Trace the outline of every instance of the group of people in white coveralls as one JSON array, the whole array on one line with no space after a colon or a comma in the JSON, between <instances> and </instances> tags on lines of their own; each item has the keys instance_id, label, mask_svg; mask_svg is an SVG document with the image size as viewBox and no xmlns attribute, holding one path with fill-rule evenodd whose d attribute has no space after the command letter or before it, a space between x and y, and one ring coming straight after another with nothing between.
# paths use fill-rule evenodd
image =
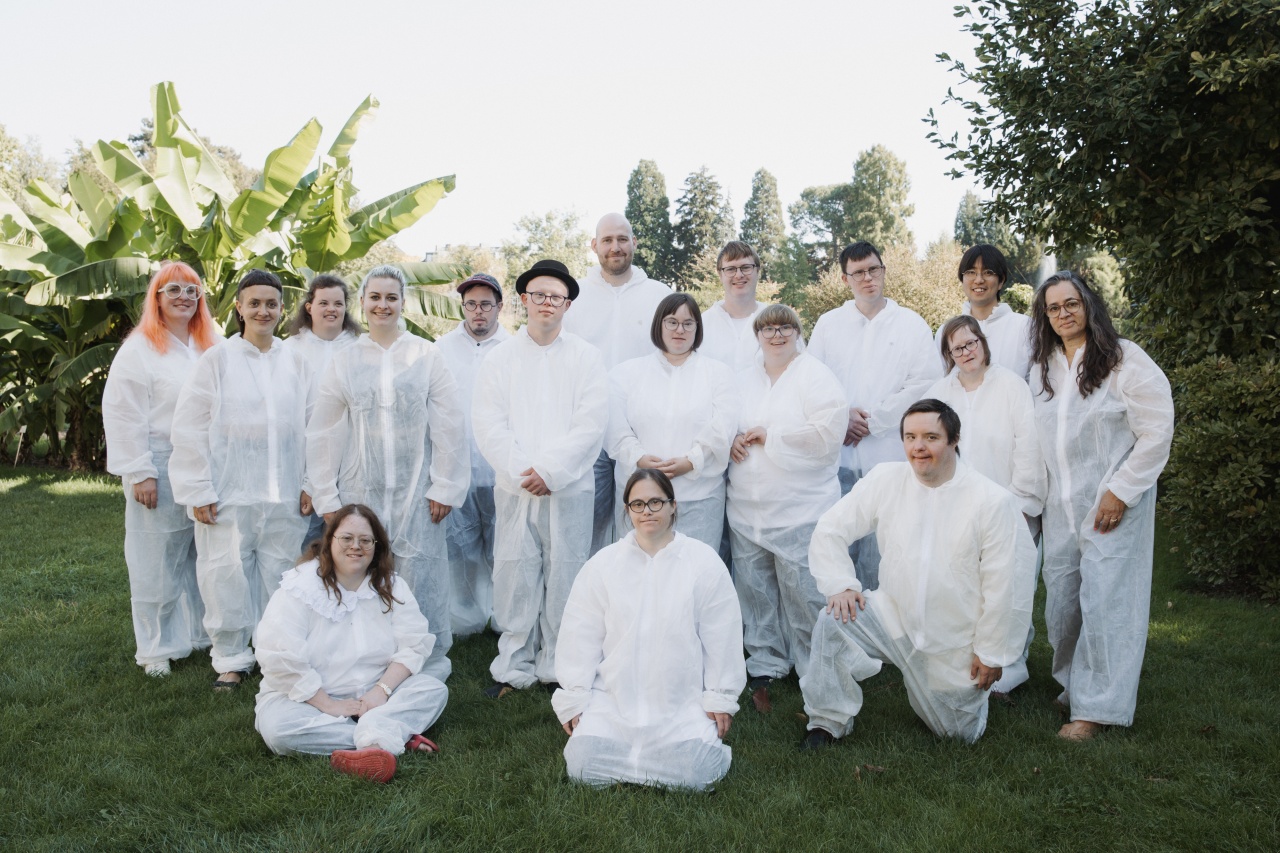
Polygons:
<instances>
[{"instance_id":1,"label":"group of people in white coveralls","mask_svg":"<svg viewBox=\"0 0 1280 853\"><path fill-rule=\"evenodd\" d=\"M716 259L725 297L706 310L632 264L637 240L624 216L602 217L590 245L599 261L580 281L558 260L537 261L513 283L526 323L512 334L499 321L505 294L497 279L476 273L457 286L464 321L434 343L408 330L403 312L419 298L397 265L375 266L359 285L360 326L345 281L327 274L312 278L282 341L283 283L269 270L248 270L237 284L234 334L223 340L195 268L168 261L152 278L138 323L112 362L103 401L109 468L125 484L125 537L138 665L159 678L195 649L210 648L216 691L234 691L260 667L255 725L272 752L328 754L335 770L387 782L402 754L439 751L426 733L445 710L452 638L490 628L499 635L487 697L543 685L565 730L568 776L594 785L632 782L703 790L727 774L732 751L724 742L744 691L759 713L772 710L771 681L796 671L808 720L803 747L818 749L850 734L863 700L860 684L888 662L900 670L911 706L934 733L973 742L985 731L989 695L1026 682L1033 595L1041 571L1047 588L1046 620L1069 741L1132 723L1147 631L1157 479L1168 457L1174 414L1166 376L1140 348L1117 335L1103 300L1074 272L1057 272L1037 288L1028 318L1000 302L1010 268L993 245L968 249L957 271L967 302L935 335L920 316L885 296L886 267L877 248L863 241L844 248L838 263L853 298L819 318L807 345L795 310L756 300L762 260L746 242L728 242Z\"/></svg>"}]
</instances>

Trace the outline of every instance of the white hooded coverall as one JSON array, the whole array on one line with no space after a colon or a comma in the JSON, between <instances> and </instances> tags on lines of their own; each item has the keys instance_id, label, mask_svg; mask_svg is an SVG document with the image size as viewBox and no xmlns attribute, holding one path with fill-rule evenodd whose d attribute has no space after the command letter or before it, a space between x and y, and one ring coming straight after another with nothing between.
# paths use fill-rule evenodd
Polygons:
<instances>
[{"instance_id":1,"label":"white hooded coverall","mask_svg":"<svg viewBox=\"0 0 1280 853\"><path fill-rule=\"evenodd\" d=\"M194 649L210 645L202 623L204 611L196 580L196 553L193 524L184 507L174 501L168 473L171 451L170 434L174 409L181 389L201 354L194 342L182 342L170 333L166 353L158 353L144 336L137 332L126 339L114 358L103 393L102 412L107 450L107 470L122 479L125 496L125 556L129 574L136 663L143 667L185 657ZM153 477L157 482L157 507L149 510L133 498L133 486Z\"/></svg>"},{"instance_id":2,"label":"white hooded coverall","mask_svg":"<svg viewBox=\"0 0 1280 853\"><path fill-rule=\"evenodd\" d=\"M493 679L523 689L538 681L551 682L555 679L555 647L563 610L575 577L590 554L595 487L593 467L601 449L608 418L608 381L598 350L580 338L562 331L551 344L543 347L530 338L525 327L487 355L473 398L472 423L477 445L494 470L496 517L493 578L494 618L502 630L497 655L490 668ZM552 494L536 497L520 486L529 468L539 474Z\"/></svg>"},{"instance_id":3,"label":"white hooded coverall","mask_svg":"<svg viewBox=\"0 0 1280 853\"><path fill-rule=\"evenodd\" d=\"M644 454L664 459L686 457L694 465L693 470L672 480L678 507L676 530L718 549L723 531L725 507L725 472L729 463L730 448L737 429L737 397L732 373L722 364L693 351L679 367L671 364L660 350L621 364L610 373L611 403L606 447L615 461L617 531L631 531L630 517L622 501L623 488Z\"/></svg>"},{"instance_id":4,"label":"white hooded coverall","mask_svg":"<svg viewBox=\"0 0 1280 853\"><path fill-rule=\"evenodd\" d=\"M1037 424L1048 467L1048 498L1043 523L1047 629L1054 652L1053 675L1063 688L1062 701L1070 707L1071 719L1126 726L1132 724L1148 626L1157 479L1168 459L1173 432L1174 412L1169 382L1154 361L1137 344L1122 339L1123 360L1099 388L1083 399L1062 350L1056 350L1049 360L1049 379L1055 393L1051 400L1042 386L1039 366L1031 369ZM1093 529L1101 497L1109 489L1128 508L1117 527L1104 535ZM1076 354L1077 370L1084 357L1083 347Z\"/></svg>"},{"instance_id":5,"label":"white hooded coverall","mask_svg":"<svg viewBox=\"0 0 1280 853\"><path fill-rule=\"evenodd\" d=\"M757 301L753 312L749 317L738 319L731 317L725 309L723 299L702 312L703 341L697 352L704 357L717 360L726 365L734 375L752 366L760 351L760 347L754 329L754 317L769 304Z\"/></svg>"},{"instance_id":6,"label":"white hooded coverall","mask_svg":"<svg viewBox=\"0 0 1280 853\"><path fill-rule=\"evenodd\" d=\"M495 320L495 330L486 340L478 341L465 331L463 323L436 341L457 384L470 452L470 485L465 502L454 508L447 519L448 548L452 582L451 627L455 636L473 634L484 629L492 617L492 576L495 518L493 470L477 447L471 425L471 409L474 389L484 359L492 349L512 336Z\"/></svg>"},{"instance_id":7,"label":"white hooded coverall","mask_svg":"<svg viewBox=\"0 0 1280 853\"><path fill-rule=\"evenodd\" d=\"M884 568L879 589L865 593L866 607L845 624L823 611L813 629L813 663L800 682L810 729L821 728L840 738L850 732L862 704L861 681L879 672L883 661L900 668L911 706L935 734L975 742L986 728L988 694L969 676L974 655L989 668L1017 662L1024 648L1034 595L1034 578L1024 569L1036 555L1030 534L1012 495L959 460L952 479L934 488L920 483L908 462L885 463L868 474L819 521L810 548L810 564L822 595L829 597L848 590L861 591L848 551L848 543L873 531L878 538Z\"/></svg>"},{"instance_id":8,"label":"white hooded coverall","mask_svg":"<svg viewBox=\"0 0 1280 853\"><path fill-rule=\"evenodd\" d=\"M378 747L395 754L403 754L407 740L431 727L445 708L448 692L443 682L421 671L435 641L407 583L395 576L391 592L398 602L388 611L367 577L356 591L342 590L339 600L318 576L319 561L311 560L286 573L266 609L255 639L263 679L256 701L255 726L272 752L283 755L293 753L328 754L340 749ZM358 698L373 689L392 663L402 663L412 674L397 686L385 703L355 719L328 715L306 702L322 690L334 699Z\"/></svg>"},{"instance_id":9,"label":"white hooded coverall","mask_svg":"<svg viewBox=\"0 0 1280 853\"><path fill-rule=\"evenodd\" d=\"M802 675L808 663L811 627L824 602L814 583L808 567L809 540L818 518L840 498L836 467L847 422L847 403L838 381L824 365L803 352L793 359L775 383L771 383L761 362L736 377L741 397L738 432L761 426L766 429L765 445L752 445L744 462L730 463L727 499L735 583L742 609L748 672L752 676L783 677L794 667Z\"/></svg>"},{"instance_id":10,"label":"white hooded coverall","mask_svg":"<svg viewBox=\"0 0 1280 853\"><path fill-rule=\"evenodd\" d=\"M305 462L305 419L309 376L302 362L276 338L265 354L238 334L202 355L179 396L171 432L173 448L169 471L174 497L194 517L194 508L217 504L216 524L196 523L197 577L205 611L204 625L212 642L212 665L218 673L249 670L256 660L249 646L252 632L283 573L296 562L308 524L299 509Z\"/></svg>"},{"instance_id":11,"label":"white hooded coverall","mask_svg":"<svg viewBox=\"0 0 1280 853\"><path fill-rule=\"evenodd\" d=\"M436 637L425 672L444 682L452 669L447 654L452 644L450 621L450 574L445 523L432 522L429 500L453 507L463 504L467 493L470 466L457 387L436 345L405 331L386 349L366 335L336 355L322 381L307 432L308 478L314 489L313 499L317 512L325 514L355 502L371 507L387 529L398 573L413 591Z\"/></svg>"},{"instance_id":12,"label":"white hooded coverall","mask_svg":"<svg viewBox=\"0 0 1280 853\"><path fill-rule=\"evenodd\" d=\"M1031 367L1031 321L1029 317L1014 310L1006 303L998 303L987 319L977 321L987 341L991 356L991 363L1008 369L1027 382ZM935 351L945 368L945 360L941 355L941 326L934 334ZM961 315L972 316L969 302L965 301L961 309Z\"/></svg>"},{"instance_id":13,"label":"white hooded coverall","mask_svg":"<svg viewBox=\"0 0 1280 853\"><path fill-rule=\"evenodd\" d=\"M560 685L551 702L562 724L582 715L564 750L570 778L599 786L621 781L701 790L726 775L732 750L721 742L708 712L734 714L746 682L742 649L742 623L733 586L715 550L680 533L652 558L637 545L634 531L588 560L577 578L564 613L555 669Z\"/></svg>"}]
</instances>

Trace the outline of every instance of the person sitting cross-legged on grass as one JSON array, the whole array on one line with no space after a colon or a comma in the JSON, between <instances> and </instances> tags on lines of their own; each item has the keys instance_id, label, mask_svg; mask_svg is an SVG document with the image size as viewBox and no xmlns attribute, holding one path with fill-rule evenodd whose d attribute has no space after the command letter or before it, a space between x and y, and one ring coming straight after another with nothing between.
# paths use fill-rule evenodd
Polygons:
<instances>
[{"instance_id":1,"label":"person sitting cross-legged on grass","mask_svg":"<svg viewBox=\"0 0 1280 853\"><path fill-rule=\"evenodd\" d=\"M436 721L446 705L448 690L440 680L420 672L436 641L407 583L396 574L387 532L371 508L352 503L335 512L322 535L297 567L284 575L280 588L271 598L257 632L257 655L263 676L256 709L256 727L269 748L278 754L300 753L331 754L331 766L342 772L386 783L395 773L397 755L407 750L435 753L439 748L420 734Z\"/></svg>"},{"instance_id":2,"label":"person sitting cross-legged on grass","mask_svg":"<svg viewBox=\"0 0 1280 853\"><path fill-rule=\"evenodd\" d=\"M672 482L657 469L640 468L630 476L622 494L634 531L590 558L576 578L564 612L556 655L556 674L561 686L551 697L554 710L570 737L563 753L571 779L599 786L622 782L688 789L704 789L728 773L732 750L722 742L738 706L737 698L746 683L740 608L727 570L713 548L674 530L677 509Z\"/></svg>"},{"instance_id":3,"label":"person sitting cross-legged on grass","mask_svg":"<svg viewBox=\"0 0 1280 853\"><path fill-rule=\"evenodd\" d=\"M877 466L819 520L810 545L810 566L820 591L828 597L828 607L814 626L810 667L800 679L809 729L803 748L818 749L850 733L863 701L859 682L877 673L886 660L901 669L910 705L935 734L975 742L986 728L988 692L1006 666L1020 660L1031 616L1035 577L1025 569L1034 560L1034 546L1014 495L963 463L957 452L961 423L954 410L937 399L925 399L909 406L899 425L908 462L887 462ZM864 595L848 553L849 543L874 532L881 555L880 587Z\"/></svg>"}]
</instances>

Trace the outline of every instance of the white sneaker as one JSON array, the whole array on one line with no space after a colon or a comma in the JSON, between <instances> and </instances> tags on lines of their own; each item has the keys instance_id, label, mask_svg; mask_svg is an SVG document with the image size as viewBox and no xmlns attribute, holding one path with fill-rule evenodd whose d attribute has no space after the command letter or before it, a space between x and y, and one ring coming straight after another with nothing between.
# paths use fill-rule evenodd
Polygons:
<instances>
[{"instance_id":1,"label":"white sneaker","mask_svg":"<svg viewBox=\"0 0 1280 853\"><path fill-rule=\"evenodd\" d=\"M166 660L161 662L149 664L145 666L145 674L150 677L157 678L162 678L167 677L170 673L170 662Z\"/></svg>"}]
</instances>

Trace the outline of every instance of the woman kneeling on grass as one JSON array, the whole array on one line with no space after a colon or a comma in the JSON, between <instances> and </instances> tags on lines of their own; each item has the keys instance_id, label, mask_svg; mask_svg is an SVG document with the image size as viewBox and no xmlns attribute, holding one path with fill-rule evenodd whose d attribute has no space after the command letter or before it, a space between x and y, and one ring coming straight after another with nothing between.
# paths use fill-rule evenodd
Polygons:
<instances>
[{"instance_id":1,"label":"woman kneeling on grass","mask_svg":"<svg viewBox=\"0 0 1280 853\"><path fill-rule=\"evenodd\" d=\"M552 697L553 708L570 738L564 752L570 778L595 785L623 782L702 790L727 774L732 750L722 743L746 682L740 607L725 565L710 546L674 531L676 504L672 482L659 470L640 468L629 479L622 494L634 531L588 560L575 581L564 612L556 658L556 674L561 686Z\"/></svg>"},{"instance_id":2,"label":"woman kneeling on grass","mask_svg":"<svg viewBox=\"0 0 1280 853\"><path fill-rule=\"evenodd\" d=\"M300 753L329 754L335 770L381 782L390 781L396 770L396 755L408 750L435 753L439 747L420 734L436 721L447 703L447 687L437 679L419 672L436 641L408 585L396 574L386 531L374 512L362 504L348 504L335 513L320 540L312 545L299 565L284 576L257 629L257 658L263 674L256 710L256 727L270 749L278 754Z\"/></svg>"}]
</instances>

